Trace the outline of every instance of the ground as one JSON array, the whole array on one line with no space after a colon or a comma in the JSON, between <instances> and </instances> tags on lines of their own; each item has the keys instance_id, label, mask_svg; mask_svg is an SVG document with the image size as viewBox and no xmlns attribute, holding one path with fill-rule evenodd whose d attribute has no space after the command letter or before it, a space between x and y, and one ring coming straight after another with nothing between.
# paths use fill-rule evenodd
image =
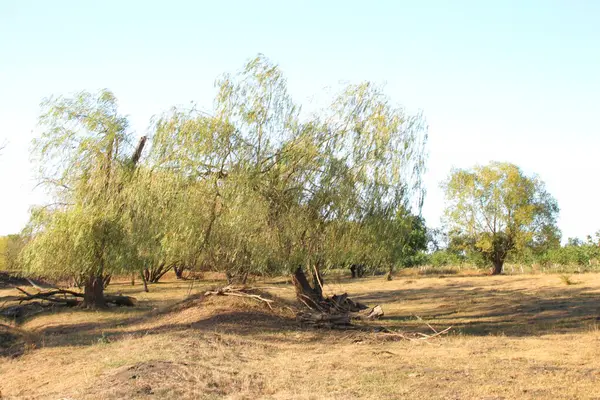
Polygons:
<instances>
[{"instance_id":1,"label":"ground","mask_svg":"<svg viewBox=\"0 0 600 400\"><path fill-rule=\"evenodd\" d=\"M600 399L600 301L600 274L579 274L567 279L558 275L460 276L422 276L408 273L388 282L381 276L361 279L329 278L328 294L348 292L352 298L373 306L380 303L386 315L378 324L398 331L427 333L452 327L448 334L426 340L408 340L385 333L302 329L293 320L294 291L285 279L256 283L277 300L273 312L263 303L250 299L196 295L220 283L210 280L187 282L170 279L150 287L150 294L123 281L111 285L109 291L132 295L140 300L136 308L114 308L104 311L66 310L38 314L17 324L5 321L5 353L0 358L0 390L2 399L258 399L544 399ZM18 294L14 289L0 287L0 308Z\"/></svg>"}]
</instances>

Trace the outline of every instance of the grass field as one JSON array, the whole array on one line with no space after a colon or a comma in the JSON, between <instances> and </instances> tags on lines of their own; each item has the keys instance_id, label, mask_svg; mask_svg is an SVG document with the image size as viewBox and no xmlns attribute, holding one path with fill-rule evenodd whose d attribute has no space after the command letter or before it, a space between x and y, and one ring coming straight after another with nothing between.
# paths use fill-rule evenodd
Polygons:
<instances>
[{"instance_id":1,"label":"grass field","mask_svg":"<svg viewBox=\"0 0 600 400\"><path fill-rule=\"evenodd\" d=\"M567 280L559 275L469 276L419 276L406 273L389 282L378 276L358 280L336 279L326 287L327 294L348 292L353 298L372 306L380 303L386 315L378 324L397 331L426 333L452 327L449 334L426 340L404 340L397 336L375 332L310 330L297 327L291 308L295 294L287 281L255 282L254 286L270 286L269 292L277 301L273 311L261 303L250 299L214 296L203 299L194 295L220 283L213 280L191 283L167 279L146 293L124 282L112 284L108 290L138 297L138 307L96 311L74 309L36 315L18 324L3 321L21 336L0 358L0 390L2 399L217 399L353 399L600 399L600 274L578 274ZM0 288L0 307L9 304L18 291Z\"/></svg>"}]
</instances>

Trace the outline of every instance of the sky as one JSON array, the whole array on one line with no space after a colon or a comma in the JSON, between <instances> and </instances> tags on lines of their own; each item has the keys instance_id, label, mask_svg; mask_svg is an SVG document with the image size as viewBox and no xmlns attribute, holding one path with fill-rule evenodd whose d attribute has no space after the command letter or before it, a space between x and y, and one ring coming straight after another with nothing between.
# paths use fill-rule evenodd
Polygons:
<instances>
[{"instance_id":1,"label":"sky","mask_svg":"<svg viewBox=\"0 0 600 400\"><path fill-rule=\"evenodd\" d=\"M517 164L528 174L538 174L561 208L558 223L564 237L584 237L600 230L600 162L600 2L592 0L413 1L133 1L50 1L0 0L0 145L6 145L0 154L0 235L18 232L27 223L29 206L47 201L36 182L29 154L31 139L35 136L40 103L43 97L109 88L118 98L122 113L127 114L137 135L145 134L151 117L174 106L193 102L210 111L215 92L214 81L221 73L238 71L248 59L262 53L279 65L288 81L289 91L297 102L308 106L326 89L345 83L372 81L383 86L391 99L411 112L423 111L429 125L428 170L424 178L427 191L423 212L428 226L439 226L445 201L440 185L452 168L465 168L498 160Z\"/></svg>"}]
</instances>

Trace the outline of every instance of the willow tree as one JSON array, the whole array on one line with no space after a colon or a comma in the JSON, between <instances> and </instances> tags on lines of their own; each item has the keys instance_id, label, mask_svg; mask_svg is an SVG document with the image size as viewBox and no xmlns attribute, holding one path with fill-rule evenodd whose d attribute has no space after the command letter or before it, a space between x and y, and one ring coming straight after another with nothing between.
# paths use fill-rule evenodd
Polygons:
<instances>
[{"instance_id":1,"label":"willow tree","mask_svg":"<svg viewBox=\"0 0 600 400\"><path fill-rule=\"evenodd\" d=\"M139 152L132 153L132 136L128 129L128 120L118 112L117 101L111 92L104 90L95 94L83 92L69 98L61 97L46 99L42 104L43 111L40 118L41 136L34 141L33 154L39 165L40 181L48 190L53 202L33 212L28 228L31 238L24 250L23 257L26 270L32 274L57 277L78 276L84 278L84 305L88 307L103 307L105 303L103 289L104 276L111 273L125 271L136 265L137 249L127 233L123 215L126 205L121 194L131 175L132 166L139 158Z\"/></svg>"},{"instance_id":2,"label":"willow tree","mask_svg":"<svg viewBox=\"0 0 600 400\"><path fill-rule=\"evenodd\" d=\"M424 194L421 178L425 165L426 128L421 114L408 115L403 108L395 106L380 88L369 83L348 86L321 115L317 139L321 149L319 157L321 165L311 179L313 189L309 192L307 204L313 209L313 234L315 247L322 244L320 229L326 226L330 227L343 226L335 223L336 220L353 222L353 229L349 230L351 240L334 242L350 245L363 261L389 268L396 263L394 249L398 243L403 242L411 230L396 230L400 211L412 210L419 214Z\"/></svg>"},{"instance_id":3,"label":"willow tree","mask_svg":"<svg viewBox=\"0 0 600 400\"><path fill-rule=\"evenodd\" d=\"M463 238L465 243L470 243L473 250L478 251L492 266L491 274L501 274L507 255L518 253L531 246L537 246L549 237L548 232L557 232L556 221L559 210L556 200L546 191L544 183L536 176L526 176L518 166L508 163L493 162L486 166L477 166L471 169L458 169L452 171L447 181L443 185L447 198L446 217L450 230Z\"/></svg>"},{"instance_id":4,"label":"willow tree","mask_svg":"<svg viewBox=\"0 0 600 400\"><path fill-rule=\"evenodd\" d=\"M350 243L360 246L361 240L348 226L364 227L362 221L372 214L392 219L400 208L420 208L422 197L421 176L424 166L425 127L421 115L408 116L402 108L393 106L379 88L369 84L350 86L336 97L331 106L304 119L300 117L300 107L293 102L287 91L287 84L280 69L260 55L251 61L237 74L223 76L217 83L218 92L214 109L209 114L193 110L172 109L156 120L148 167L153 174L166 174L179 183L162 191L174 210L163 214L162 227L151 236L160 239L160 245L153 251L172 260L181 258L191 265L202 265L225 272L230 276L245 276L248 272L266 274L293 270L300 264L317 276L324 266L336 264L348 255Z\"/></svg>"}]
</instances>

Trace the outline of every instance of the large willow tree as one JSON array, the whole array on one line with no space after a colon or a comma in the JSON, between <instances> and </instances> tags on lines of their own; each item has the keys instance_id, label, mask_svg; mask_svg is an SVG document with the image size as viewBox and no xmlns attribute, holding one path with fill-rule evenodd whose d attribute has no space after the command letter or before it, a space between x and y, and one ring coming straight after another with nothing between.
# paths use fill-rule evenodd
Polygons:
<instances>
[{"instance_id":1,"label":"large willow tree","mask_svg":"<svg viewBox=\"0 0 600 400\"><path fill-rule=\"evenodd\" d=\"M387 266L397 262L396 251L383 249L382 232L388 232L386 244L409 234L394 228L407 209L419 212L423 197L421 178L425 163L426 130L421 115L408 116L402 108L394 107L380 89L368 83L349 86L336 96L330 106L307 118L300 118L300 107L293 102L287 91L286 82L280 70L262 56L250 61L239 74L225 76L217 82L218 92L213 111L209 113L175 109L157 119L150 161L152 170L171 173L183 184L199 191L177 207L181 212L179 222L173 222L169 247L177 247L182 243L191 250L187 263L207 265L232 275L244 275L250 272L270 273L288 271L300 265L317 274L321 267L348 262L353 250L362 245L362 254L366 253L366 240L373 243L379 240L377 263ZM196 215L194 224L185 215Z\"/></svg>"},{"instance_id":2,"label":"large willow tree","mask_svg":"<svg viewBox=\"0 0 600 400\"><path fill-rule=\"evenodd\" d=\"M40 118L41 136L34 143L33 153L38 163L41 182L46 186L53 200L51 204L33 211L28 230L32 238L24 249L23 258L25 266L29 273L60 278L78 276L84 279L84 304L89 307L104 307L103 285L105 274L126 271L137 265L137 251L122 217L128 205L121 194L123 186L127 184L139 154L132 154L131 138L127 119L119 114L115 97L111 92L105 90L95 94L83 92L71 98L49 98L42 104L43 112Z\"/></svg>"},{"instance_id":3,"label":"large willow tree","mask_svg":"<svg viewBox=\"0 0 600 400\"><path fill-rule=\"evenodd\" d=\"M85 275L86 303L102 305L101 279L106 273L149 270L163 271L173 266L224 271L230 280L244 280L247 275L287 273L300 267L314 276L318 287L322 268L358 261L387 269L404 261L412 220L420 211L424 194L421 179L425 164L426 128L421 114L409 115L402 108L394 106L379 88L369 83L349 86L336 95L329 106L307 117L301 117L300 108L288 94L286 81L278 67L261 56L251 60L241 72L218 79L214 108L209 112L175 108L152 120L151 147L145 158L133 151L126 119L118 114L116 101L110 92L84 93L70 99L60 98L47 100L41 122L43 133L35 146L44 182L50 188L55 203L33 213L30 225L31 240L24 253L29 272L56 276Z\"/></svg>"}]
</instances>

